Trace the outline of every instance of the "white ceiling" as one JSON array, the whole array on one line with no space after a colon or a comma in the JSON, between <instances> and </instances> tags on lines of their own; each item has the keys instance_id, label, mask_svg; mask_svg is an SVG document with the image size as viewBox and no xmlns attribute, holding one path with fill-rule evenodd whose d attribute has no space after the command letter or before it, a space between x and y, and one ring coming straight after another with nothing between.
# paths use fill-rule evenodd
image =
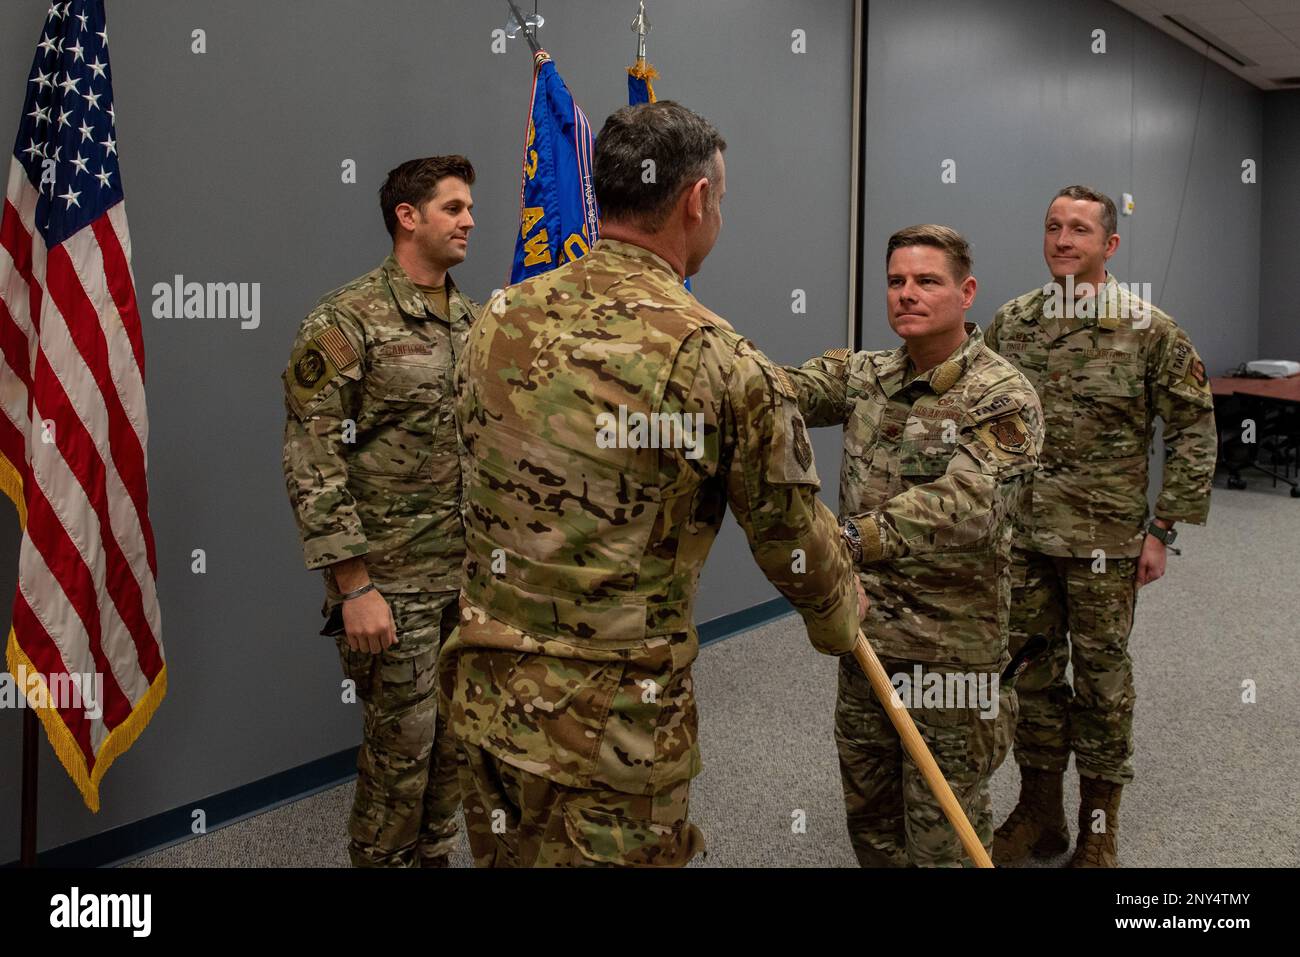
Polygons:
<instances>
[{"instance_id":1,"label":"white ceiling","mask_svg":"<svg viewBox=\"0 0 1300 957\"><path fill-rule=\"evenodd\" d=\"M1199 52L1205 52L1205 43L1168 20L1166 15L1183 19L1191 29L1214 44L1225 48L1248 65L1242 66L1211 48L1207 54L1211 59L1264 90L1300 89L1300 84L1280 84L1274 81L1287 77L1300 77L1300 0L1111 0L1117 5L1141 17Z\"/></svg>"}]
</instances>

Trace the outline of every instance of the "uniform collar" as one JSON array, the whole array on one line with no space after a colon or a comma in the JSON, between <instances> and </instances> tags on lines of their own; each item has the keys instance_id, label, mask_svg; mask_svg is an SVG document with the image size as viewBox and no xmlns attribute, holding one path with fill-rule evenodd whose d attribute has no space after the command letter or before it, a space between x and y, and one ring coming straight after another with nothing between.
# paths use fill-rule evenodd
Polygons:
<instances>
[{"instance_id":1,"label":"uniform collar","mask_svg":"<svg viewBox=\"0 0 1300 957\"><path fill-rule=\"evenodd\" d=\"M406 317L417 320L430 319L444 321L429 309L422 294L391 252L385 259L380 267L394 299L399 309ZM470 311L449 272L445 278L450 314L453 322L462 314Z\"/></svg>"},{"instance_id":2,"label":"uniform collar","mask_svg":"<svg viewBox=\"0 0 1300 957\"><path fill-rule=\"evenodd\" d=\"M592 247L592 252L598 252L625 259L631 259L653 271L663 273L666 278L675 285L679 285L683 282L676 270L664 259L656 253L634 244L600 237Z\"/></svg>"},{"instance_id":3,"label":"uniform collar","mask_svg":"<svg viewBox=\"0 0 1300 957\"><path fill-rule=\"evenodd\" d=\"M1048 295L1040 289L1035 307L1024 316L1027 322L1038 323L1043 322L1057 326L1059 332L1070 331L1088 325L1098 325L1098 318L1094 316L1069 318L1061 317L1047 319L1043 313ZM1104 303L1116 303L1119 290L1111 288L1117 286L1117 279L1106 269L1103 287L1093 293ZM1057 282L1053 276L1047 285ZM1062 297L1064 294L1064 287L1062 287Z\"/></svg>"},{"instance_id":4,"label":"uniform collar","mask_svg":"<svg viewBox=\"0 0 1300 957\"><path fill-rule=\"evenodd\" d=\"M890 398L903 389L905 384L911 386L918 382L923 382L936 394L941 395L950 389L964 375L983 343L982 333L976 324L966 321L963 326L968 336L948 358L927 371L908 380L907 376L911 368L911 360L905 345L885 354L884 360L877 365L877 377L883 391Z\"/></svg>"}]
</instances>

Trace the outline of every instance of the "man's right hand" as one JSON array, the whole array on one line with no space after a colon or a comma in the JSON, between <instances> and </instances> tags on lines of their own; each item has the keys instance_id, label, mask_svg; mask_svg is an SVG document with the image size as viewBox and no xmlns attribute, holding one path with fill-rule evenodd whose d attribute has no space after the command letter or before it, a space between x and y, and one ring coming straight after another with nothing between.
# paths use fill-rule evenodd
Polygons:
<instances>
[{"instance_id":1,"label":"man's right hand","mask_svg":"<svg viewBox=\"0 0 1300 957\"><path fill-rule=\"evenodd\" d=\"M859 622L864 621L870 606L869 600L862 585L860 580L855 577L855 586L857 591L859 612L858 618Z\"/></svg>"},{"instance_id":2,"label":"man's right hand","mask_svg":"<svg viewBox=\"0 0 1300 957\"><path fill-rule=\"evenodd\" d=\"M378 590L374 590L342 603L342 613L348 646L354 651L378 654L396 643L395 627L389 605Z\"/></svg>"}]
</instances>

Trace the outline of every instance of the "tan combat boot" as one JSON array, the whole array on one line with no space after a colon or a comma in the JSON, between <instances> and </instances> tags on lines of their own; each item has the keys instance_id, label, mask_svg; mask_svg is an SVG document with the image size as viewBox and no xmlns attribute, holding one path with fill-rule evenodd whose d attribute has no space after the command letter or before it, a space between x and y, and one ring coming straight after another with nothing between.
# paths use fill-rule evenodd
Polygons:
<instances>
[{"instance_id":1,"label":"tan combat boot","mask_svg":"<svg viewBox=\"0 0 1300 957\"><path fill-rule=\"evenodd\" d=\"M1021 786L1018 803L1006 820L996 831L992 847L992 857L997 866L1014 866L1030 856L1049 857L1062 853L1069 849L1069 837L1064 813L1062 772L1053 772L1020 766Z\"/></svg>"},{"instance_id":2,"label":"tan combat boot","mask_svg":"<svg viewBox=\"0 0 1300 957\"><path fill-rule=\"evenodd\" d=\"M1080 776L1079 835L1075 851L1067 867L1076 868L1113 868L1118 866L1118 851L1119 809L1122 789L1122 785L1096 778ZM1093 816L1096 809L1105 812L1101 822L1104 827L1101 833L1093 833Z\"/></svg>"}]
</instances>

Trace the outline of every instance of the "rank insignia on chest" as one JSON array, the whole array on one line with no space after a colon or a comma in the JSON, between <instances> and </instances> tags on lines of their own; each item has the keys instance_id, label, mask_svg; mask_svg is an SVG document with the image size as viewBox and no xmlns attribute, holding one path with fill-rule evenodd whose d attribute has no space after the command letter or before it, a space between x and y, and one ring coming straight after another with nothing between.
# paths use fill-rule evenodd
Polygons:
<instances>
[{"instance_id":1,"label":"rank insignia on chest","mask_svg":"<svg viewBox=\"0 0 1300 957\"><path fill-rule=\"evenodd\" d=\"M325 360L321 353L315 349L307 349L294 364L294 377L303 388L311 388L320 380L325 371Z\"/></svg>"}]
</instances>

